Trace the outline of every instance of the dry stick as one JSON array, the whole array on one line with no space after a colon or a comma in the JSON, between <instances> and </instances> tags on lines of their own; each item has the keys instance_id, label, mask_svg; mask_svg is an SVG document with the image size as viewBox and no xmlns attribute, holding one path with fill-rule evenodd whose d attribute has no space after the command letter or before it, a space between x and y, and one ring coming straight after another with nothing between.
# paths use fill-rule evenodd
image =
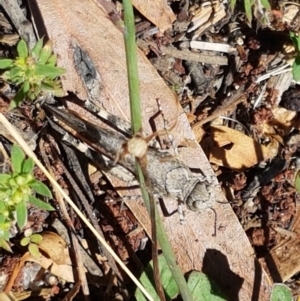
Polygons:
<instances>
[{"instance_id":1,"label":"dry stick","mask_svg":"<svg viewBox=\"0 0 300 301\"><path fill-rule=\"evenodd\" d=\"M227 57L214 54L213 55L209 55L190 51L186 50L179 50L175 48L171 47L162 46L158 47L162 54L177 58L184 60L192 61L202 63L217 65L228 65L228 61ZM142 48L147 48L145 47L151 46L157 48L158 48L157 44L149 41L145 41L138 39L137 41L137 45Z\"/></svg>"},{"instance_id":2,"label":"dry stick","mask_svg":"<svg viewBox=\"0 0 300 301\"><path fill-rule=\"evenodd\" d=\"M74 251L75 255L77 264L77 270L80 283L81 281L81 286L85 301L90 301L90 293L86 276L82 255L79 248L79 244L77 238L73 232L71 232L71 241L72 241L75 252Z\"/></svg>"},{"instance_id":3,"label":"dry stick","mask_svg":"<svg viewBox=\"0 0 300 301\"><path fill-rule=\"evenodd\" d=\"M27 260L31 257L31 254L28 252L26 252L18 261L14 267L14 269L8 281L5 286L4 290L2 291L8 294L11 290L15 281L18 276L21 269L24 265Z\"/></svg>"},{"instance_id":4,"label":"dry stick","mask_svg":"<svg viewBox=\"0 0 300 301\"><path fill-rule=\"evenodd\" d=\"M18 0L0 0L0 4L3 8L11 20L11 21L21 37L28 43L31 48L35 44L36 40L33 29L32 24L26 19L24 14L22 10L18 4Z\"/></svg>"},{"instance_id":5,"label":"dry stick","mask_svg":"<svg viewBox=\"0 0 300 301\"><path fill-rule=\"evenodd\" d=\"M38 159L34 153L19 134L10 123L3 114L0 114L0 121L10 133L17 142L23 149L26 154L33 159L35 163L42 171L46 176L50 182L58 191L73 209L76 213L91 231L101 243L111 254L116 261L137 286L147 298L148 300L153 301L153 299L151 296L138 280L132 273L124 264L120 258L116 255L112 249L107 243L99 234L84 215L82 213L78 207L74 203L70 198L64 191L43 165Z\"/></svg>"},{"instance_id":6,"label":"dry stick","mask_svg":"<svg viewBox=\"0 0 300 301\"><path fill-rule=\"evenodd\" d=\"M86 212L90 219L93 226L103 238L104 240L105 238L103 232L101 229L91 208L91 206L87 199L73 178L63 162L58 158L57 160L62 167L63 171L71 186L81 201L84 207ZM103 250L103 254L107 259L110 266L110 267L118 278L123 282L123 278L114 261L110 254L105 250ZM51 144L52 146L52 150L56 156L57 157L58 157L58 153L53 144Z\"/></svg>"},{"instance_id":7,"label":"dry stick","mask_svg":"<svg viewBox=\"0 0 300 301\"><path fill-rule=\"evenodd\" d=\"M74 249L75 258L76 260L78 277L81 283L82 290L84 297L85 301L90 301L90 293L87 280L82 257L77 239L74 233L74 227L71 227L71 239ZM47 167L51 174L54 175L53 171L49 163L50 163L48 158L45 153L44 148L44 142L45 142L43 138L41 138L39 144L39 148L45 161L46 158L46 160L48 165ZM67 214L68 221L72 223L72 222L67 212L64 213ZM59 202L65 204L64 203L61 197L58 198L62 201ZM58 194L56 190L56 194L60 196L59 193ZM64 206L63 205L65 211L66 210L65 205Z\"/></svg>"},{"instance_id":8,"label":"dry stick","mask_svg":"<svg viewBox=\"0 0 300 301\"><path fill-rule=\"evenodd\" d=\"M202 125L215 119L219 117L223 114L234 109L236 109L236 106L240 103L246 100L246 96L244 95L245 91L244 90L244 86L242 86L239 90L230 97L228 101L227 101L215 110L212 114L206 118L194 124L192 127L200 124L201 125Z\"/></svg>"},{"instance_id":9,"label":"dry stick","mask_svg":"<svg viewBox=\"0 0 300 301\"><path fill-rule=\"evenodd\" d=\"M53 185L53 190L55 197L56 195L56 200L58 203L62 216L65 220L68 227L73 231L75 231L75 228L71 219L68 213L68 211L62 197ZM47 169L52 177L55 178L55 176L53 171L48 157L44 150L44 148L40 141L39 147L41 155L42 158ZM40 140L43 141L43 139Z\"/></svg>"}]
</instances>

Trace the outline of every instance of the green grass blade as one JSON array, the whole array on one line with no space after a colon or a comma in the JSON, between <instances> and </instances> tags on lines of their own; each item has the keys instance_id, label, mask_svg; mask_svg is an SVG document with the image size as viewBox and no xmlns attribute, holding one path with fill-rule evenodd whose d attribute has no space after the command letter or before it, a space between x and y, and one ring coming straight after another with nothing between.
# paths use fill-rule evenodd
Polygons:
<instances>
[{"instance_id":1,"label":"green grass blade","mask_svg":"<svg viewBox=\"0 0 300 301\"><path fill-rule=\"evenodd\" d=\"M126 55L128 80L131 114L131 118L133 134L136 134L140 132L142 128L142 122L139 85L137 55L137 47L135 41L135 35L134 18L132 5L130 0L123 0L125 27L124 35ZM183 274L176 262L175 256L165 231L159 213L156 214L157 231L157 235L159 243L167 260L168 265L179 288L183 301L192 301L193 299L192 295L188 287ZM141 167L137 162L136 167L138 179L140 183L143 198L148 211L150 210L150 198L146 188L146 184L144 175Z\"/></svg>"}]
</instances>

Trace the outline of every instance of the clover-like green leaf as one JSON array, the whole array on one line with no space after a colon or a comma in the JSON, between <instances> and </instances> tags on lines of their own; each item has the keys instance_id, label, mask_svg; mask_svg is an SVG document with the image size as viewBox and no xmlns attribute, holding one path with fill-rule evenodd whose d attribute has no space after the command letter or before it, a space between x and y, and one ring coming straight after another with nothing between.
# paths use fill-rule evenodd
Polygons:
<instances>
[{"instance_id":1,"label":"clover-like green leaf","mask_svg":"<svg viewBox=\"0 0 300 301\"><path fill-rule=\"evenodd\" d=\"M47 186L43 183L35 179L35 180L32 181L28 183L29 186L39 194L47 197L52 198L52 196L51 192Z\"/></svg>"},{"instance_id":2,"label":"clover-like green leaf","mask_svg":"<svg viewBox=\"0 0 300 301\"><path fill-rule=\"evenodd\" d=\"M43 201L32 196L29 196L29 202L39 208L45 210L49 211L53 211L56 209L54 208L49 204L45 202L43 202Z\"/></svg>"},{"instance_id":3,"label":"clover-like green leaf","mask_svg":"<svg viewBox=\"0 0 300 301\"><path fill-rule=\"evenodd\" d=\"M17 145L14 144L12 147L11 152L11 158L13 171L16 173L21 173L22 169L22 165L25 158L25 155L21 148Z\"/></svg>"},{"instance_id":4,"label":"clover-like green leaf","mask_svg":"<svg viewBox=\"0 0 300 301\"><path fill-rule=\"evenodd\" d=\"M23 246L27 246L30 242L31 241L30 237L23 237L20 242L20 245Z\"/></svg>"},{"instance_id":5,"label":"clover-like green leaf","mask_svg":"<svg viewBox=\"0 0 300 301\"><path fill-rule=\"evenodd\" d=\"M33 234L30 238L31 242L38 244L42 241L43 237L39 234Z\"/></svg>"},{"instance_id":6,"label":"clover-like green leaf","mask_svg":"<svg viewBox=\"0 0 300 301\"><path fill-rule=\"evenodd\" d=\"M6 69L12 66L13 66L13 62L15 62L11 59L0 59L0 69Z\"/></svg>"},{"instance_id":7,"label":"clover-like green leaf","mask_svg":"<svg viewBox=\"0 0 300 301\"><path fill-rule=\"evenodd\" d=\"M30 243L28 247L28 250L30 254L34 257L39 257L41 254L39 250L38 245L34 243Z\"/></svg>"},{"instance_id":8,"label":"clover-like green leaf","mask_svg":"<svg viewBox=\"0 0 300 301\"><path fill-rule=\"evenodd\" d=\"M22 173L32 173L32 172L34 168L34 162L32 158L29 158L25 160L24 161L22 165Z\"/></svg>"},{"instance_id":9,"label":"clover-like green leaf","mask_svg":"<svg viewBox=\"0 0 300 301\"><path fill-rule=\"evenodd\" d=\"M22 39L21 39L18 44L17 47L18 56L21 58L26 59L28 56L28 48L26 42Z\"/></svg>"},{"instance_id":10,"label":"clover-like green leaf","mask_svg":"<svg viewBox=\"0 0 300 301\"><path fill-rule=\"evenodd\" d=\"M34 46L31 51L32 56L36 59L38 60L40 55L40 53L43 47L43 38L42 38L38 40Z\"/></svg>"},{"instance_id":11,"label":"clover-like green leaf","mask_svg":"<svg viewBox=\"0 0 300 301\"><path fill-rule=\"evenodd\" d=\"M16 216L17 224L20 229L24 229L23 228L27 222L27 205L25 201L23 200L17 204L16 209Z\"/></svg>"}]
</instances>

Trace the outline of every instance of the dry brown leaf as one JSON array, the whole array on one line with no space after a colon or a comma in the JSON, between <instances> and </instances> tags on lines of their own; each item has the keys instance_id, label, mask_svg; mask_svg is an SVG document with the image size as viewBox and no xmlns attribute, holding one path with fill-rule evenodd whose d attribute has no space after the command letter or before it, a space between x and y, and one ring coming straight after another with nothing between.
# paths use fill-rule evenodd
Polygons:
<instances>
[{"instance_id":1,"label":"dry brown leaf","mask_svg":"<svg viewBox=\"0 0 300 301\"><path fill-rule=\"evenodd\" d=\"M214 163L221 166L224 166L236 171L240 171L250 167L262 161L264 161L274 156L274 153L272 149L271 150L260 144L253 139L247 136L241 132L224 126L211 126L211 136L215 145L210 148L209 157L210 162Z\"/></svg>"},{"instance_id":2,"label":"dry brown leaf","mask_svg":"<svg viewBox=\"0 0 300 301\"><path fill-rule=\"evenodd\" d=\"M168 29L171 28L172 24L176 19L176 17L168 5L166 0L133 0L132 3L137 10L149 20L158 27L161 32L163 32Z\"/></svg>"},{"instance_id":3,"label":"dry brown leaf","mask_svg":"<svg viewBox=\"0 0 300 301\"><path fill-rule=\"evenodd\" d=\"M64 264L71 264L71 260L69 254L68 248L66 243L60 236L53 232L47 231L46 231L42 233L41 234L43 238L41 242L40 242L38 246L41 251L42 251L48 256L56 263L59 265Z\"/></svg>"},{"instance_id":4,"label":"dry brown leaf","mask_svg":"<svg viewBox=\"0 0 300 301\"><path fill-rule=\"evenodd\" d=\"M272 110L273 116L273 120L268 124L273 127L277 133L279 131L282 136L287 136L295 127L297 122L298 116L297 112L285 109L286 108L277 107ZM267 130L266 133L268 133Z\"/></svg>"},{"instance_id":5,"label":"dry brown leaf","mask_svg":"<svg viewBox=\"0 0 300 301\"><path fill-rule=\"evenodd\" d=\"M210 165L195 139L184 112L178 110L177 102L173 94L143 54L138 52L138 61L143 117L143 127L147 134L152 132L149 119L155 115L158 109L156 99L160 99L162 109L166 118L170 125L177 124L171 132L174 139L174 144L178 145L181 141L188 141L187 146L179 148L178 158L192 168L201 169L205 175L214 179L216 202L214 209L217 213L216 228L217 233L216 237L212 237L215 225L215 216L211 210L197 213L190 211L186 212L187 223L180 226L178 212L163 218L165 227L179 264L184 272L203 269L221 285L225 291L230 287L232 299L250 300L253 293L253 286L256 273L253 251L245 234L237 219L218 186ZM82 1L78 0L54 0L50 2L46 0L35 0L39 8L48 36L52 39L55 51L59 58L59 65L67 69L67 73L63 80L64 89L73 92L82 99L86 99L88 94L75 69L73 59L74 46L78 45L87 52L99 72L95 81L99 80L99 87L93 99L110 112L126 120L130 119L127 78L123 36L95 1L91 0ZM144 206L139 202L129 202L128 205L139 221L147 225L145 229L149 231L149 221ZM262 300L267 300L271 289L263 272L260 284L259 295ZM161 116L154 120L157 129L163 129L164 123ZM114 179L112 183L117 187L123 187Z\"/></svg>"},{"instance_id":6,"label":"dry brown leaf","mask_svg":"<svg viewBox=\"0 0 300 301\"><path fill-rule=\"evenodd\" d=\"M42 255L38 257L35 257L31 256L26 260L29 261L35 262L41 265L45 270L49 270L52 274L65 280L68 282L74 282L74 277L73 268L71 265L63 264L57 265L53 260Z\"/></svg>"}]
</instances>

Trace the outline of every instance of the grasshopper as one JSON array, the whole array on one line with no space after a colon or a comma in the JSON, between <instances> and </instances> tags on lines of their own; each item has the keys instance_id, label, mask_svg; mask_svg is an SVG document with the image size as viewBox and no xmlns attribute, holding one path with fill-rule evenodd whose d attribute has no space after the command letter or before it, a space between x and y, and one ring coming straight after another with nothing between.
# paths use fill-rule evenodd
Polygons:
<instances>
[{"instance_id":1,"label":"grasshopper","mask_svg":"<svg viewBox=\"0 0 300 301\"><path fill-rule=\"evenodd\" d=\"M204 210L213 206L214 200L213 187L210 182L201 171L197 172L191 171L189 167L175 157L165 152L160 151L149 145L147 152L147 170L153 191L152 192L156 197L163 198L168 196L176 199L180 204L186 204L187 208L193 211ZM74 136L87 144L92 150L99 151L112 161L114 161L120 150L121 145L124 145L128 139L126 134L119 133L105 128L100 127L82 117L76 116L76 113L47 104L44 104L45 108L53 114L56 118L64 123ZM135 158L129 155L119 157L118 164L134 175L135 170ZM78 143L71 139L68 139L72 144L78 148ZM113 167L111 162L106 164L106 168ZM86 152L91 155L90 150L85 149ZM112 116L113 119L118 117Z\"/></svg>"}]
</instances>

